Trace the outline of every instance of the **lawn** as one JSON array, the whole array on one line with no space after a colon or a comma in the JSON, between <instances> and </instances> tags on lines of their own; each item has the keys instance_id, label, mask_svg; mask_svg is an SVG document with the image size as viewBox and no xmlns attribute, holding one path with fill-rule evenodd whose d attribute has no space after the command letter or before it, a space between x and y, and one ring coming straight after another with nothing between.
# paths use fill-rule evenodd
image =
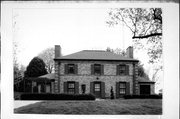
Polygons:
<instances>
[{"instance_id":1,"label":"lawn","mask_svg":"<svg viewBox=\"0 0 180 119\"><path fill-rule=\"evenodd\" d=\"M25 106L15 109L14 110L15 113L30 114L109 114L114 115L112 114L125 115L161 115L162 113L162 100L160 99L117 99L115 100L110 100L90 101L46 101L40 102L33 104Z\"/></svg>"}]
</instances>

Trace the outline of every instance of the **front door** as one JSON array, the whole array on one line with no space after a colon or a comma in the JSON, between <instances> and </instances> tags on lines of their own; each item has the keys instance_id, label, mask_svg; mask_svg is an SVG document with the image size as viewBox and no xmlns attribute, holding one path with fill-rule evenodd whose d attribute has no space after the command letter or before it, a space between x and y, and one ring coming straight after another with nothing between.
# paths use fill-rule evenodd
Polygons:
<instances>
[{"instance_id":1,"label":"front door","mask_svg":"<svg viewBox=\"0 0 180 119\"><path fill-rule=\"evenodd\" d=\"M150 95L150 85L140 85L140 94L143 95Z\"/></svg>"},{"instance_id":2,"label":"front door","mask_svg":"<svg viewBox=\"0 0 180 119\"><path fill-rule=\"evenodd\" d=\"M96 98L100 98L101 96L101 83L99 82L95 82L94 85L94 93L96 97Z\"/></svg>"}]
</instances>

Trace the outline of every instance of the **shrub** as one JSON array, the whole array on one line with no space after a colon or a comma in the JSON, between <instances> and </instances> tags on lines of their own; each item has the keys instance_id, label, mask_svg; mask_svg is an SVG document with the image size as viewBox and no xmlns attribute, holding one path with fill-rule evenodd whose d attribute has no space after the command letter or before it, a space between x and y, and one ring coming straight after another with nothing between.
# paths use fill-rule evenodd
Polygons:
<instances>
[{"instance_id":1,"label":"shrub","mask_svg":"<svg viewBox=\"0 0 180 119\"><path fill-rule=\"evenodd\" d=\"M114 94L113 87L111 85L110 97L112 99L114 99Z\"/></svg>"},{"instance_id":2,"label":"shrub","mask_svg":"<svg viewBox=\"0 0 180 119\"><path fill-rule=\"evenodd\" d=\"M21 100L95 100L95 96L91 94L74 94L76 95L70 94L29 94L25 93L27 94L22 94L21 96Z\"/></svg>"},{"instance_id":3,"label":"shrub","mask_svg":"<svg viewBox=\"0 0 180 119\"><path fill-rule=\"evenodd\" d=\"M162 99L162 95L125 95L124 98L127 99Z\"/></svg>"}]
</instances>

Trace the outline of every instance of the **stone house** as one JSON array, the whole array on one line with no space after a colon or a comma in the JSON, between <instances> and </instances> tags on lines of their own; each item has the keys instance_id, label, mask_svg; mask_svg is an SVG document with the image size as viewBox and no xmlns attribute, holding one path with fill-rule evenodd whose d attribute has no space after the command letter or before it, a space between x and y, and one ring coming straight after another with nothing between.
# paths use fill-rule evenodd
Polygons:
<instances>
[{"instance_id":1,"label":"stone house","mask_svg":"<svg viewBox=\"0 0 180 119\"><path fill-rule=\"evenodd\" d=\"M110 52L98 50L85 50L68 55L64 56L61 56L61 48L59 45L55 45L55 59L54 57L55 65L55 69L54 80L51 84L51 93L58 93L79 94L90 93L94 94L98 98L106 98L110 97L110 91L112 87L116 98L122 97L124 95L128 95L130 94L135 95L146 94L151 95L149 94L154 94L154 82L150 81L150 80L138 77L138 72L137 65L139 61L133 58L133 47L127 47L127 57L115 54Z\"/></svg>"}]
</instances>

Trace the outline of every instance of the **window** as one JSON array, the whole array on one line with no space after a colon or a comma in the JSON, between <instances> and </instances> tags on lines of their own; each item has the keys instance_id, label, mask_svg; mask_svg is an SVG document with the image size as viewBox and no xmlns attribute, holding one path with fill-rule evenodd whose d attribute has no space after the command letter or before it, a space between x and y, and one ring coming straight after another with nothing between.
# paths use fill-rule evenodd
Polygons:
<instances>
[{"instance_id":1,"label":"window","mask_svg":"<svg viewBox=\"0 0 180 119\"><path fill-rule=\"evenodd\" d=\"M95 90L96 91L100 91L100 83L96 83L94 84Z\"/></svg>"},{"instance_id":2,"label":"window","mask_svg":"<svg viewBox=\"0 0 180 119\"><path fill-rule=\"evenodd\" d=\"M119 74L121 75L125 75L126 73L126 65L120 65L119 68Z\"/></svg>"},{"instance_id":3,"label":"window","mask_svg":"<svg viewBox=\"0 0 180 119\"><path fill-rule=\"evenodd\" d=\"M122 95L126 94L126 82L120 82L119 87L120 88L119 91L120 95Z\"/></svg>"},{"instance_id":4,"label":"window","mask_svg":"<svg viewBox=\"0 0 180 119\"><path fill-rule=\"evenodd\" d=\"M100 75L101 73L101 65L99 64L95 64L94 67L94 74L96 75Z\"/></svg>"},{"instance_id":5,"label":"window","mask_svg":"<svg viewBox=\"0 0 180 119\"><path fill-rule=\"evenodd\" d=\"M75 74L75 65L73 64L68 64L68 74Z\"/></svg>"},{"instance_id":6,"label":"window","mask_svg":"<svg viewBox=\"0 0 180 119\"><path fill-rule=\"evenodd\" d=\"M68 90L67 90L69 94L75 94L75 83L73 82L68 82L68 85L67 86Z\"/></svg>"}]
</instances>

